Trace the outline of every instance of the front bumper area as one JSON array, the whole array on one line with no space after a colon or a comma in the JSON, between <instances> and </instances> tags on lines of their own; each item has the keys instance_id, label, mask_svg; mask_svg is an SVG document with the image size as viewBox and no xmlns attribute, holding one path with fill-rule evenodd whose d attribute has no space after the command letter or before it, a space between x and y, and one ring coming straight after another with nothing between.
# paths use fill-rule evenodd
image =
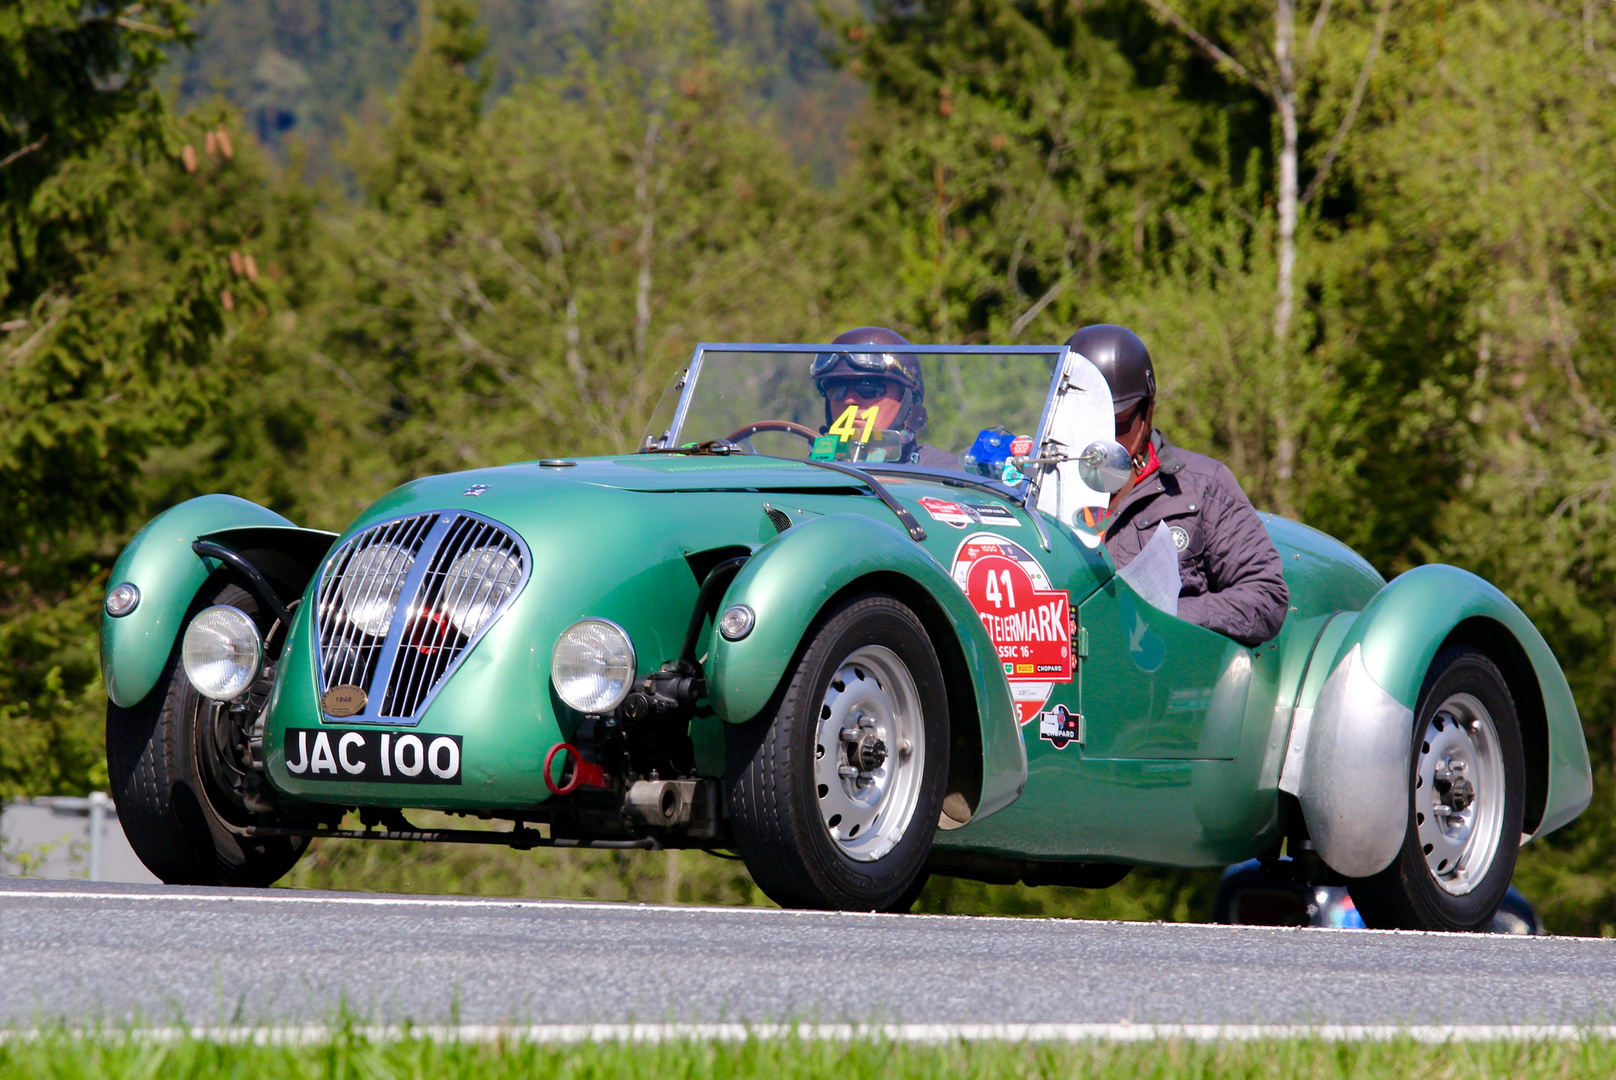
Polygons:
<instances>
[{"instance_id":1,"label":"front bumper area","mask_svg":"<svg viewBox=\"0 0 1616 1080\"><path fill-rule=\"evenodd\" d=\"M565 739L548 686L540 684L541 673L511 631L497 625L470 650L415 723L362 723L322 715L308 603L297 615L269 703L264 726L263 754L267 776L277 791L296 800L364 807L418 807L451 810L517 810L535 807L550 798L544 779L544 757L549 748Z\"/></svg>"}]
</instances>

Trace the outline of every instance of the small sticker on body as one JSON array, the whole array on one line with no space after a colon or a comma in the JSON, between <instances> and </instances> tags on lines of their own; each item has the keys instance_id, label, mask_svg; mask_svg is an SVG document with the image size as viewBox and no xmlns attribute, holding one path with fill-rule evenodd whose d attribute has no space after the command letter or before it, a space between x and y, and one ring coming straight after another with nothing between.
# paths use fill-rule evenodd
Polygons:
<instances>
[{"instance_id":1,"label":"small sticker on body","mask_svg":"<svg viewBox=\"0 0 1616 1080\"><path fill-rule=\"evenodd\" d=\"M1072 742L1082 743L1082 714L1070 712L1065 705L1057 705L1055 709L1040 713L1039 738L1050 742L1057 751L1063 749Z\"/></svg>"},{"instance_id":2,"label":"small sticker on body","mask_svg":"<svg viewBox=\"0 0 1616 1080\"><path fill-rule=\"evenodd\" d=\"M965 504L967 512L974 513L976 522L993 526L1021 527L1021 523L1007 507L995 504Z\"/></svg>"},{"instance_id":3,"label":"small sticker on body","mask_svg":"<svg viewBox=\"0 0 1616 1080\"><path fill-rule=\"evenodd\" d=\"M962 529L970 525L984 525L1021 527L1021 523L1007 507L994 504L976 504L962 503L930 497L922 497L918 501L933 519Z\"/></svg>"}]
</instances>

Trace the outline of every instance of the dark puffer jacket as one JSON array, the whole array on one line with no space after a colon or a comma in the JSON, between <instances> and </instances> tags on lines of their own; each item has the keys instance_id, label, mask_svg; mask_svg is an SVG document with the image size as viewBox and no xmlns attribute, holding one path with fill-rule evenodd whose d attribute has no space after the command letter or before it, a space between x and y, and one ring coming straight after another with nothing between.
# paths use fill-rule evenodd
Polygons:
<instances>
[{"instance_id":1,"label":"dark puffer jacket","mask_svg":"<svg viewBox=\"0 0 1616 1080\"><path fill-rule=\"evenodd\" d=\"M1161 522L1168 525L1178 546L1182 584L1178 616L1250 646L1272 639L1281 629L1290 596L1282 574L1283 562L1254 508L1228 468L1212 458L1173 447L1158 430L1151 434L1160 467L1122 500L1107 518L1104 541L1118 568L1126 566L1150 540Z\"/></svg>"}]
</instances>

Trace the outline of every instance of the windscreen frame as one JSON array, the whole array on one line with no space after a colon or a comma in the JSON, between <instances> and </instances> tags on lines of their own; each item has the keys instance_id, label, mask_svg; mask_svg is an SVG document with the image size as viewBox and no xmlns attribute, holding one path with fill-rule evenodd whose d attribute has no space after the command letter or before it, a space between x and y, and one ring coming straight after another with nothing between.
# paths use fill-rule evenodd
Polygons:
<instances>
[{"instance_id":1,"label":"windscreen frame","mask_svg":"<svg viewBox=\"0 0 1616 1080\"><path fill-rule=\"evenodd\" d=\"M894 351L897 347L889 345L705 342L697 345L684 376L685 382L663 449L679 446L692 399L700 380L704 358L709 353L794 353L815 354L825 352L881 353ZM1067 345L906 345L900 351L920 355L992 356L997 355L1041 355L1055 358L1051 379L1034 434L1034 448L1042 448L1053 405L1060 390L1071 350ZM1010 492L1024 504L1034 488L1037 470L1032 471L1016 486L994 484L995 489ZM861 465L865 471L889 471L878 465ZM901 467L890 470L894 476L904 471Z\"/></svg>"}]
</instances>

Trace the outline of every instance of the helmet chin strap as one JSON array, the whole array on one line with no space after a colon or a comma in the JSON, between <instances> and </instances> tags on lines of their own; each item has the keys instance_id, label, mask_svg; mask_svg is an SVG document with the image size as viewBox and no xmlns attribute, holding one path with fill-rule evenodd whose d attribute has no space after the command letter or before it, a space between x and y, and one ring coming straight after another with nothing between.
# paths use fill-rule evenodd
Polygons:
<instances>
[{"instance_id":1,"label":"helmet chin strap","mask_svg":"<svg viewBox=\"0 0 1616 1080\"><path fill-rule=\"evenodd\" d=\"M913 389L906 386L896 415L893 423L894 429L910 433L907 423L913 410Z\"/></svg>"},{"instance_id":2,"label":"helmet chin strap","mask_svg":"<svg viewBox=\"0 0 1616 1080\"><path fill-rule=\"evenodd\" d=\"M1138 452L1133 454L1131 459L1136 473L1148 466L1153 434L1153 423L1147 422L1145 426L1143 440ZM1142 400L1137 410L1150 420L1153 420L1153 401L1149 398Z\"/></svg>"}]
</instances>

